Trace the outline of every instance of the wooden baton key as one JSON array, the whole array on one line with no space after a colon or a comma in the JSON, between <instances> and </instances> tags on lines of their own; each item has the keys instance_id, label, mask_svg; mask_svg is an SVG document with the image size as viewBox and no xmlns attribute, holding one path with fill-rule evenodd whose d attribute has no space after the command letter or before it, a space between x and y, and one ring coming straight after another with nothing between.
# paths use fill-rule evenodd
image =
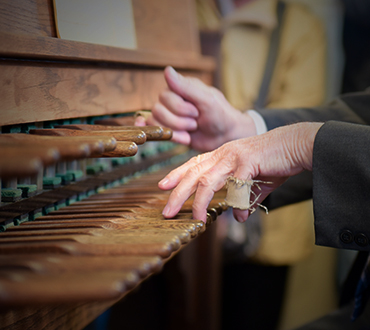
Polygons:
<instances>
[{"instance_id":1,"label":"wooden baton key","mask_svg":"<svg viewBox=\"0 0 370 330\"><path fill-rule=\"evenodd\" d=\"M74 125L57 125L54 127L58 128L78 130L93 131L100 131L105 130L110 131L114 130L115 131L143 131L146 135L148 141L161 140L163 139L163 135L164 131L162 127L158 126L113 126L97 125L79 124ZM165 137L168 138L168 136Z\"/></svg>"},{"instance_id":2,"label":"wooden baton key","mask_svg":"<svg viewBox=\"0 0 370 330\"><path fill-rule=\"evenodd\" d=\"M35 273L45 274L46 273L50 274L70 272L112 271L130 271L134 270L142 278L153 272L158 272L162 269L163 263L161 257L151 256L107 256L103 257L99 256L71 256L51 254L36 254L31 256L26 254L21 254L12 256L0 255L0 271L10 269L23 269Z\"/></svg>"},{"instance_id":3,"label":"wooden baton key","mask_svg":"<svg viewBox=\"0 0 370 330\"><path fill-rule=\"evenodd\" d=\"M88 157L91 153L91 151L89 143L85 141L74 141L70 139L68 140L64 139L64 140L55 138L51 140L50 138L42 139L38 136L34 136L29 134L24 134L21 133L17 134L4 134L0 135L0 142L5 143L11 143L12 141L15 143L22 143L26 146L32 146L36 144L46 147L50 147L51 146L57 148L60 155L60 160L67 160L82 159ZM100 148L94 150L102 150L103 146L102 144L94 146Z\"/></svg>"},{"instance_id":4,"label":"wooden baton key","mask_svg":"<svg viewBox=\"0 0 370 330\"><path fill-rule=\"evenodd\" d=\"M122 141L118 141L116 147L113 151L105 152L101 154L97 155L93 155L93 157L129 157L133 156L137 153L138 149L138 148L135 142Z\"/></svg>"},{"instance_id":5,"label":"wooden baton key","mask_svg":"<svg viewBox=\"0 0 370 330\"><path fill-rule=\"evenodd\" d=\"M21 155L17 155L16 157L10 158L0 158L0 178L4 179L8 179L20 177L29 177L37 174L42 168L42 163L38 157L32 156L28 156L24 157Z\"/></svg>"},{"instance_id":6,"label":"wooden baton key","mask_svg":"<svg viewBox=\"0 0 370 330\"><path fill-rule=\"evenodd\" d=\"M44 166L48 166L56 163L60 159L60 155L57 148L37 145L25 145L21 143L4 144L0 142L1 157L8 159L13 158L18 158L21 162L23 157L30 158L35 157L39 159Z\"/></svg>"},{"instance_id":7,"label":"wooden baton key","mask_svg":"<svg viewBox=\"0 0 370 330\"><path fill-rule=\"evenodd\" d=\"M114 137L118 141L127 141L134 142L137 144L141 144L145 143L146 139L146 134L141 130L120 131L116 130L98 130L88 131L86 130L54 128L55 129L36 129L30 130L30 134L46 135L53 136L66 136L70 137L83 136L89 136L93 137L102 136L109 137L107 136Z\"/></svg>"},{"instance_id":8,"label":"wooden baton key","mask_svg":"<svg viewBox=\"0 0 370 330\"><path fill-rule=\"evenodd\" d=\"M1 288L0 295L0 306L13 307L28 306L51 304L58 304L77 302L102 301L115 299L119 298L132 287L140 281L134 272L113 271L81 272L71 273L71 272L55 274L34 274L30 272L18 270L16 273L9 271L0 271L0 284Z\"/></svg>"}]
</instances>

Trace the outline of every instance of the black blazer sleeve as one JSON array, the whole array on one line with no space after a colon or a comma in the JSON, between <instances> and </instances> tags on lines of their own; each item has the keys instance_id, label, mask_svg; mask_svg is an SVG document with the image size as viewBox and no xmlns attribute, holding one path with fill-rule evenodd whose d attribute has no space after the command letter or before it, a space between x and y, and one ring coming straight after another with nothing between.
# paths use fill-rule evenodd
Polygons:
<instances>
[{"instance_id":1,"label":"black blazer sleeve","mask_svg":"<svg viewBox=\"0 0 370 330\"><path fill-rule=\"evenodd\" d=\"M268 130L284 125L307 121L316 122L325 122L331 120L341 121L345 122L361 124L370 124L370 91L363 92L347 94L341 96L324 106L312 108L280 109L261 109L259 112L265 120Z\"/></svg>"},{"instance_id":2,"label":"black blazer sleeve","mask_svg":"<svg viewBox=\"0 0 370 330\"><path fill-rule=\"evenodd\" d=\"M370 251L369 241L370 237L370 126L328 121L322 126L315 139L313 157L313 195L315 223L316 244L340 248Z\"/></svg>"},{"instance_id":3,"label":"black blazer sleeve","mask_svg":"<svg viewBox=\"0 0 370 330\"><path fill-rule=\"evenodd\" d=\"M258 111L264 119L269 130L277 127L304 121L327 122L333 120L366 125L370 125L370 90L362 92L347 94L341 96L324 106L312 108L278 109L262 109ZM296 176L292 177L267 198L265 202L269 209L277 208L285 205L299 202L308 199L312 198L312 173L307 171Z\"/></svg>"},{"instance_id":4,"label":"black blazer sleeve","mask_svg":"<svg viewBox=\"0 0 370 330\"><path fill-rule=\"evenodd\" d=\"M263 117L269 130L284 125L305 121L326 122L322 127L316 137L313 158L313 173L306 172L291 178L267 198L264 204L270 209L298 202L313 197L314 203L316 244L334 247L369 251L370 229L370 125L370 108L370 90L364 92L348 94L342 96L325 106L314 108L286 109L266 109L258 111ZM329 122L333 119L337 122Z\"/></svg>"}]
</instances>

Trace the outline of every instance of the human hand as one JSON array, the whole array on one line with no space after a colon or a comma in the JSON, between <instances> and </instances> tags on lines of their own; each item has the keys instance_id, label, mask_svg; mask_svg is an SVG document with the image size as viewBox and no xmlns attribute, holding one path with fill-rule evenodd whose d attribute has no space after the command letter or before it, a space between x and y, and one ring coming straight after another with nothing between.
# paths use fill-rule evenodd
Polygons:
<instances>
[{"instance_id":1,"label":"human hand","mask_svg":"<svg viewBox=\"0 0 370 330\"><path fill-rule=\"evenodd\" d=\"M223 188L228 177L232 176L243 180L259 180L272 183L259 183L260 190L256 191L255 185L252 189L257 195L261 194L258 200L259 204L275 189L279 186L289 177L297 174L304 170L312 170L312 158L314 139L322 123L301 123L278 128L261 135L230 142L211 152L194 157L186 163L169 173L164 179L159 182L159 187L164 190L174 189L171 193L168 201L163 211L163 215L167 218L171 218L177 214L186 200L195 192L193 204L193 218L206 221L206 210L215 192ZM233 209L235 219L243 223L248 218L250 210Z\"/></svg>"},{"instance_id":2,"label":"human hand","mask_svg":"<svg viewBox=\"0 0 370 330\"><path fill-rule=\"evenodd\" d=\"M152 115L146 119L138 117L135 124L139 126L147 125L154 125L165 126L173 129L173 141L190 146L195 149L201 151L210 151L229 141L240 138L251 136L256 134L256 130L255 125L252 119L248 114L244 114L230 105L221 92L215 88L206 85L198 79L191 77L185 77L178 73L171 67L167 67L164 72L168 88L159 95L159 100L152 109Z\"/></svg>"}]
</instances>

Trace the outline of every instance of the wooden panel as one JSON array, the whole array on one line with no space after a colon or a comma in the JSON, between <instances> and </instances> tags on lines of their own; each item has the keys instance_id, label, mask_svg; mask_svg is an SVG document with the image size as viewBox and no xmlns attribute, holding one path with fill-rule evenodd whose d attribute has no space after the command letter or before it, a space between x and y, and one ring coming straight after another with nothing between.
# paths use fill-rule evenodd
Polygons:
<instances>
[{"instance_id":1,"label":"wooden panel","mask_svg":"<svg viewBox=\"0 0 370 330\"><path fill-rule=\"evenodd\" d=\"M46 64L27 62L7 62L0 66L0 126L20 123L33 122L81 117L119 113L151 108L158 97L158 93L165 88L165 83L162 70L140 70L120 68L100 68L102 67ZM193 73L195 77L204 78L197 73Z\"/></svg>"},{"instance_id":2,"label":"wooden panel","mask_svg":"<svg viewBox=\"0 0 370 330\"><path fill-rule=\"evenodd\" d=\"M159 1L145 0L132 0L133 5L135 25L139 49L152 50L159 50L163 52L171 51L200 54L200 44L195 16L195 6L193 0L163 0ZM52 0L2 0L0 3L0 32L7 32L37 36L52 37L56 37L56 33L53 10Z\"/></svg>"},{"instance_id":3,"label":"wooden panel","mask_svg":"<svg viewBox=\"0 0 370 330\"><path fill-rule=\"evenodd\" d=\"M29 58L38 59L91 61L125 63L142 65L146 65L163 67L167 65L171 65L175 67L207 71L213 71L215 66L213 58L207 57L195 56L191 54L169 53L158 51L134 50L77 42L48 37L38 37L19 34L7 33L0 32L0 55L4 57Z\"/></svg>"},{"instance_id":4,"label":"wooden panel","mask_svg":"<svg viewBox=\"0 0 370 330\"><path fill-rule=\"evenodd\" d=\"M133 6L137 41L138 49L143 49L158 50L166 52L170 51L200 54L200 42L197 28L195 8L193 0L163 0L159 1L147 0L133 0Z\"/></svg>"},{"instance_id":5,"label":"wooden panel","mask_svg":"<svg viewBox=\"0 0 370 330\"><path fill-rule=\"evenodd\" d=\"M19 0L2 0L0 3L0 31L39 36L45 36L50 37L56 35L54 23L53 10L52 12L51 0L29 0L25 1Z\"/></svg>"}]
</instances>

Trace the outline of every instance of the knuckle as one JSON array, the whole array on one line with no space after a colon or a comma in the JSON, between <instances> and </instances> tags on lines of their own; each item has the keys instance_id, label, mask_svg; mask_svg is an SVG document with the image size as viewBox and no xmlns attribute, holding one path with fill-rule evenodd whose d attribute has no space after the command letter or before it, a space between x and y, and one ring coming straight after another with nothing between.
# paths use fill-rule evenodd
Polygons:
<instances>
[{"instance_id":1,"label":"knuckle","mask_svg":"<svg viewBox=\"0 0 370 330\"><path fill-rule=\"evenodd\" d=\"M202 207L199 203L195 202L194 202L192 206L193 213L198 214L206 209L204 208L206 207Z\"/></svg>"},{"instance_id":2,"label":"knuckle","mask_svg":"<svg viewBox=\"0 0 370 330\"><path fill-rule=\"evenodd\" d=\"M180 192L178 189L174 189L171 194L171 198L172 197L176 200L181 199L179 198L183 197L183 194L181 193Z\"/></svg>"},{"instance_id":3,"label":"knuckle","mask_svg":"<svg viewBox=\"0 0 370 330\"><path fill-rule=\"evenodd\" d=\"M198 167L199 166L191 166L193 167L189 168L186 174L189 177L195 177L199 175L200 171Z\"/></svg>"},{"instance_id":4,"label":"knuckle","mask_svg":"<svg viewBox=\"0 0 370 330\"><path fill-rule=\"evenodd\" d=\"M193 156L190 160L191 162L197 164L198 162L199 157L197 156Z\"/></svg>"},{"instance_id":5,"label":"knuckle","mask_svg":"<svg viewBox=\"0 0 370 330\"><path fill-rule=\"evenodd\" d=\"M182 115L187 115L187 107L185 103L183 102L181 102L177 101L175 105L177 112Z\"/></svg>"},{"instance_id":6,"label":"knuckle","mask_svg":"<svg viewBox=\"0 0 370 330\"><path fill-rule=\"evenodd\" d=\"M222 92L216 88L212 86L211 86L209 91L210 91L211 96L212 94L212 98L215 102L216 101L220 99L224 98L224 96Z\"/></svg>"},{"instance_id":7,"label":"knuckle","mask_svg":"<svg viewBox=\"0 0 370 330\"><path fill-rule=\"evenodd\" d=\"M202 187L208 187L212 185L213 181L213 179L207 174L206 174L201 177L200 176L199 182L199 186Z\"/></svg>"}]
</instances>

